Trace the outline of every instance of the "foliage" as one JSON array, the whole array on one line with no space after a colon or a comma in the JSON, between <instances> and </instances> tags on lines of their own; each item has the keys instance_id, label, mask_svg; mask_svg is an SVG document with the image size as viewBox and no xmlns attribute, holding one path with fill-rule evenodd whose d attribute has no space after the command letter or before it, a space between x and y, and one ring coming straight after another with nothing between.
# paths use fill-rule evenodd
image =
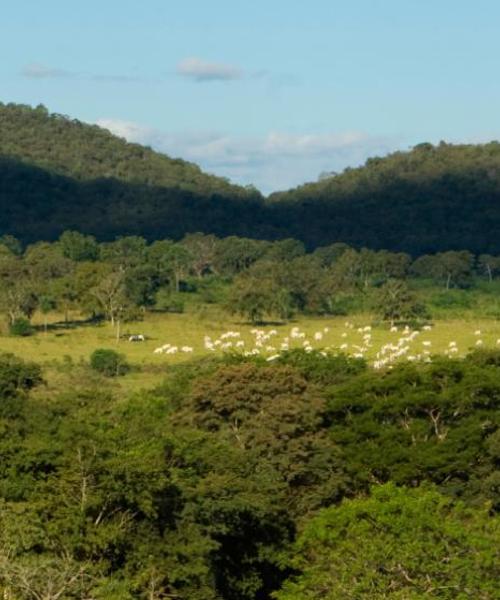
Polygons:
<instances>
[{"instance_id":1,"label":"foliage","mask_svg":"<svg viewBox=\"0 0 500 600\"><path fill-rule=\"evenodd\" d=\"M292 190L272 194L269 198L269 209L272 214L272 222L286 224L286 236L302 240L308 247L325 246L334 242L343 242L353 246L406 252L414 256L432 253L466 249L474 253L500 254L498 242L486 234L499 219L498 206L499 182L495 174L500 157L500 145L497 141L482 145L455 145L442 142L438 145L420 144L408 152L397 151L383 158L370 158L362 167L346 169L343 173L315 183L306 184Z\"/></svg>"},{"instance_id":2,"label":"foliage","mask_svg":"<svg viewBox=\"0 0 500 600\"><path fill-rule=\"evenodd\" d=\"M93 352L90 358L90 366L96 371L109 377L123 375L130 369L123 354L119 353L111 349L98 348Z\"/></svg>"},{"instance_id":3,"label":"foliage","mask_svg":"<svg viewBox=\"0 0 500 600\"><path fill-rule=\"evenodd\" d=\"M397 488L393 483L371 489L371 497L344 501L341 506L325 509L307 525L296 545L293 567L301 571L301 575L286 583L283 590L274 596L278 600L323 600L368 598L373 599L439 598L453 600L469 598L493 599L497 597L500 572L500 520L491 518L485 509L474 511L459 503L455 504L432 489L421 488L413 489Z\"/></svg>"},{"instance_id":4,"label":"foliage","mask_svg":"<svg viewBox=\"0 0 500 600\"><path fill-rule=\"evenodd\" d=\"M210 230L218 234L227 233L231 223L241 223L235 230L242 235L252 228L245 224L246 215L250 219L252 212L261 210L262 198L258 192L234 185L224 179L203 173L196 165L158 153L137 144L130 144L99 127L82 123L59 114L49 114L44 107L33 108L14 104L0 104L0 172L3 184L0 196L0 233L14 234L24 242L42 239L55 239L65 230L77 230L85 236L78 238L74 235L64 238L62 242L66 256L79 260L92 258L96 253L91 236L108 240L125 232L142 235L154 240L165 234L180 240L187 231Z\"/></svg>"},{"instance_id":5,"label":"foliage","mask_svg":"<svg viewBox=\"0 0 500 600\"><path fill-rule=\"evenodd\" d=\"M27 362L11 354L4 353L0 355L0 398L4 398L14 396L19 393L29 391L38 385L43 382L41 369L39 365L33 362Z\"/></svg>"},{"instance_id":6,"label":"foliage","mask_svg":"<svg viewBox=\"0 0 500 600\"><path fill-rule=\"evenodd\" d=\"M342 382L366 370L367 367L365 359L353 358L343 354L329 354L325 356L318 351L306 352L300 349L284 351L277 360L278 364L290 365L299 370L308 381L325 386Z\"/></svg>"},{"instance_id":7,"label":"foliage","mask_svg":"<svg viewBox=\"0 0 500 600\"><path fill-rule=\"evenodd\" d=\"M494 475L496 468L495 463L484 459L489 436L497 430L500 413L500 375L496 366L500 351L490 351L471 355L464 361L434 357L433 362L419 367L408 363L395 366L391 371L379 373L367 372L330 389L329 409L332 440L343 448L347 469L355 479L357 488L366 489L370 483L392 481L398 484L415 485L423 481L432 481L450 494L475 498L487 498L496 502L494 489L488 490L483 484L485 479Z\"/></svg>"},{"instance_id":8,"label":"foliage","mask_svg":"<svg viewBox=\"0 0 500 600\"><path fill-rule=\"evenodd\" d=\"M0 591L15 598L47 597L63 589L62 597L85 597L113 599L174 597L180 600L266 600L276 592L280 598L350 597L338 591L349 581L352 597L424 597L460 597L455 588L438 589L437 585L466 586L474 597L487 597L497 573L498 519L484 511L487 500L492 501L491 512L497 511L500 467L498 351L482 351L460 360L401 366L385 373L374 373L360 360L292 350L275 362L208 358L165 368L166 381L156 389L125 395L117 385L74 364L47 387L29 393L41 380L40 368L11 356L0 357L1 437L0 494ZM391 486L374 488L371 499L363 496L375 479L391 481ZM424 486L430 481L438 485L443 496ZM397 488L404 483L416 489Z\"/></svg>"},{"instance_id":9,"label":"foliage","mask_svg":"<svg viewBox=\"0 0 500 600\"><path fill-rule=\"evenodd\" d=\"M411 293L404 281L389 279L377 292L375 306L374 306L376 313L380 315L383 320L388 321L392 324L397 321L406 321L428 317L425 307L417 301L415 294Z\"/></svg>"},{"instance_id":10,"label":"foliage","mask_svg":"<svg viewBox=\"0 0 500 600\"><path fill-rule=\"evenodd\" d=\"M29 320L22 317L17 317L9 326L9 331L11 335L16 336L29 336L33 334L33 328Z\"/></svg>"},{"instance_id":11,"label":"foliage","mask_svg":"<svg viewBox=\"0 0 500 600\"><path fill-rule=\"evenodd\" d=\"M266 318L270 320L275 319L286 319L291 316L292 308L290 295L286 288L282 287L270 277L264 279L251 276L243 276L236 281L232 289L228 300L227 307L230 312L234 314L238 314L253 323L261 323Z\"/></svg>"},{"instance_id":12,"label":"foliage","mask_svg":"<svg viewBox=\"0 0 500 600\"><path fill-rule=\"evenodd\" d=\"M155 295L155 308L156 310L174 313L184 313L184 299L182 295L178 293L172 292L172 290L168 288L160 288Z\"/></svg>"}]
</instances>

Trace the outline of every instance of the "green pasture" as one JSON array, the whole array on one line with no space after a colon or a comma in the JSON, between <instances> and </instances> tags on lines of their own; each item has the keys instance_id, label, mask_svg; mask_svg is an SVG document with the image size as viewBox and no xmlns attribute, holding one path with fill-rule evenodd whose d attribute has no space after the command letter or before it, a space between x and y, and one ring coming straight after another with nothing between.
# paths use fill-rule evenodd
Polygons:
<instances>
[{"instance_id":1,"label":"green pasture","mask_svg":"<svg viewBox=\"0 0 500 600\"><path fill-rule=\"evenodd\" d=\"M121 339L117 342L115 330L109 323L93 324L76 319L67 324L57 320L56 315L45 333L41 327L35 335L27 337L0 336L0 352L10 352L43 365L52 376L66 366L65 372L77 371L79 364L86 364L92 351L101 347L116 349L125 355L130 363L136 368L116 385L125 385L129 388L154 385L164 377L165 367L212 353L204 346L204 337L209 336L213 342L227 331L238 332L241 336L222 340L213 353L250 351L256 348L253 330L258 329L268 333L273 330L277 332L258 349L261 356L269 357L279 352L287 336L290 349L308 344L313 348L357 354L360 347L366 346L362 336L370 335L368 346L363 355L370 361L375 360L377 354L386 343L396 345L399 339L406 335L401 326L396 333L385 324L375 324L370 314L347 317L302 317L287 323L254 326L215 309L211 312L177 314L147 313L143 321L128 323L123 326ZM452 356L462 356L478 346L486 348L500 347L500 320L481 318L436 320L429 331L422 331L409 344L408 356L418 356L425 350L432 355L447 353L452 342L457 349ZM153 350L166 344L179 347L175 354L155 354ZM146 342L128 342L129 334L144 334ZM304 337L292 338L290 332L295 326ZM221 345L233 340L233 346L222 350ZM185 345L194 350L188 353L179 350ZM241 339L245 345L236 349L234 344ZM314 339L316 333L321 333L321 340ZM35 323L40 324L40 318L35 318Z\"/></svg>"}]
</instances>

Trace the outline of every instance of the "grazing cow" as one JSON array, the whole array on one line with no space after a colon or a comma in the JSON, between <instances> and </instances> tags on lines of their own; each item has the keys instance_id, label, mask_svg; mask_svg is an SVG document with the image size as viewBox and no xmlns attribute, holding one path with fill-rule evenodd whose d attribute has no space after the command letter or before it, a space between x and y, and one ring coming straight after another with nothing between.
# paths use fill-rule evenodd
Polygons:
<instances>
[{"instance_id":1,"label":"grazing cow","mask_svg":"<svg viewBox=\"0 0 500 600\"><path fill-rule=\"evenodd\" d=\"M144 342L146 338L145 337L143 334L134 334L129 337L129 342Z\"/></svg>"}]
</instances>

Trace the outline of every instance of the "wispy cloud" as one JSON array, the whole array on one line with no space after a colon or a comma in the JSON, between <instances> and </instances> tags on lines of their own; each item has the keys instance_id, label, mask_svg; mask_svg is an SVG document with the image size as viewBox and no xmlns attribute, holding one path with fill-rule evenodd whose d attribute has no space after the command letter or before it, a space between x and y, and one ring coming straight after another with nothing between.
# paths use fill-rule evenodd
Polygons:
<instances>
[{"instance_id":1,"label":"wispy cloud","mask_svg":"<svg viewBox=\"0 0 500 600\"><path fill-rule=\"evenodd\" d=\"M49 66L36 62L23 66L21 73L24 77L32 79L41 79L64 78L72 77L74 73L63 69Z\"/></svg>"},{"instance_id":2,"label":"wispy cloud","mask_svg":"<svg viewBox=\"0 0 500 600\"><path fill-rule=\"evenodd\" d=\"M24 66L20 72L23 77L30 79L63 79L72 78L82 80L88 80L100 83L129 83L143 81L140 77L131 75L115 74L98 74L94 73L73 71L51 66L38 62L34 62Z\"/></svg>"},{"instance_id":3,"label":"wispy cloud","mask_svg":"<svg viewBox=\"0 0 500 600\"><path fill-rule=\"evenodd\" d=\"M243 75L242 71L237 67L227 64L208 62L199 58L191 57L182 60L177 66L177 73L182 76L193 80L197 82L224 81L228 81L241 78Z\"/></svg>"},{"instance_id":4,"label":"wispy cloud","mask_svg":"<svg viewBox=\"0 0 500 600\"><path fill-rule=\"evenodd\" d=\"M94 74L87 77L97 82L112 83L130 83L141 82L145 80L138 76L129 75L107 74Z\"/></svg>"},{"instance_id":5,"label":"wispy cloud","mask_svg":"<svg viewBox=\"0 0 500 600\"><path fill-rule=\"evenodd\" d=\"M222 134L217 132L195 132L173 133L146 127L132 122L110 119L100 119L97 124L128 140L150 146L169 155L197 163L205 170L230 179L241 184L253 184L265 193L297 186L308 181L315 181L322 172L339 172L349 166L358 166L371 156L379 156L408 146L404 139L392 137L374 136L359 132L293 134L272 131L262 136L248 137Z\"/></svg>"}]
</instances>

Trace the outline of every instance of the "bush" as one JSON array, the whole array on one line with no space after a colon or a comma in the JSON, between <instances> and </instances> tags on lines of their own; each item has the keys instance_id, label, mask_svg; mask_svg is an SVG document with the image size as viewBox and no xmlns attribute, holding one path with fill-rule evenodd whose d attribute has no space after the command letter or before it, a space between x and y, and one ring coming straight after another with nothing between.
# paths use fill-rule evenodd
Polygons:
<instances>
[{"instance_id":1,"label":"bush","mask_svg":"<svg viewBox=\"0 0 500 600\"><path fill-rule=\"evenodd\" d=\"M430 299L431 306L441 309L468 309L472 308L474 304L473 299L470 294L462 290L449 290L433 294Z\"/></svg>"},{"instance_id":2,"label":"bush","mask_svg":"<svg viewBox=\"0 0 500 600\"><path fill-rule=\"evenodd\" d=\"M34 330L29 320L25 318L17 318L10 324L9 331L11 335L16 336L29 336L33 334Z\"/></svg>"},{"instance_id":3,"label":"bush","mask_svg":"<svg viewBox=\"0 0 500 600\"><path fill-rule=\"evenodd\" d=\"M32 362L27 362L11 354L0 354L0 396L5 397L15 396L20 392L26 392L43 382L41 368L38 364Z\"/></svg>"},{"instance_id":4,"label":"bush","mask_svg":"<svg viewBox=\"0 0 500 600\"><path fill-rule=\"evenodd\" d=\"M181 294L173 292L165 288L160 288L156 294L155 303L155 309L162 312L179 313L179 314L184 312L184 300Z\"/></svg>"},{"instance_id":5,"label":"bush","mask_svg":"<svg viewBox=\"0 0 500 600\"><path fill-rule=\"evenodd\" d=\"M325 307L325 313L334 316L346 316L354 312L360 308L360 299L350 295L339 295L328 300Z\"/></svg>"},{"instance_id":6,"label":"bush","mask_svg":"<svg viewBox=\"0 0 500 600\"><path fill-rule=\"evenodd\" d=\"M91 368L108 377L118 376L126 374L130 368L126 361L125 356L111 349L97 349L91 354L90 361Z\"/></svg>"},{"instance_id":7,"label":"bush","mask_svg":"<svg viewBox=\"0 0 500 600\"><path fill-rule=\"evenodd\" d=\"M229 287L226 281L217 276L207 276L200 280L196 280L196 291L200 301L207 304L222 304L226 303L229 290Z\"/></svg>"}]
</instances>

